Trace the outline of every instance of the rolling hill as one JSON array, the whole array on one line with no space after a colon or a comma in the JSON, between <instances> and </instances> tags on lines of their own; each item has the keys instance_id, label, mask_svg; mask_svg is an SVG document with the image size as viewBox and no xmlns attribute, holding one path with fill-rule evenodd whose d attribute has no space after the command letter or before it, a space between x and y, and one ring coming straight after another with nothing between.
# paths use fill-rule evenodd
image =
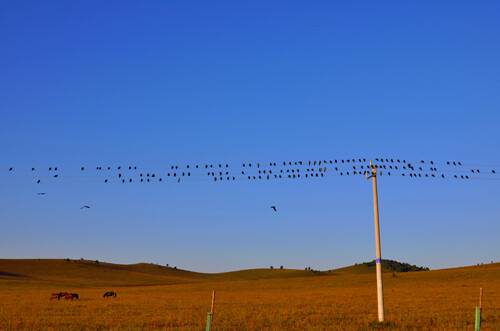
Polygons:
<instances>
[{"instance_id":1,"label":"rolling hill","mask_svg":"<svg viewBox=\"0 0 500 331\"><path fill-rule=\"evenodd\" d=\"M128 265L116 264L86 260L42 259L0 259L0 282L8 282L12 284L39 286L51 285L71 285L80 287L117 286L132 286L165 285L192 283L211 281L227 281L292 278L342 275L343 274L364 274L375 273L375 266L370 263L364 263L327 271L313 271L290 269L252 269L220 273L200 273L152 264L142 263ZM388 273L397 272L394 262L389 264L383 264L383 272Z\"/></svg>"}]
</instances>

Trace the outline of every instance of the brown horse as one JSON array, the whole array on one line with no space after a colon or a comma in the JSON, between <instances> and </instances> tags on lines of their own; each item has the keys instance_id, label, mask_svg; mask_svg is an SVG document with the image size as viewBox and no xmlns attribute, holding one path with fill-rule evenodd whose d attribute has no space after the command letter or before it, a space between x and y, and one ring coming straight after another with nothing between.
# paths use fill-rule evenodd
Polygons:
<instances>
[{"instance_id":1,"label":"brown horse","mask_svg":"<svg viewBox=\"0 0 500 331\"><path fill-rule=\"evenodd\" d=\"M60 300L61 295L59 294L61 293L53 293L51 296L50 300L56 299Z\"/></svg>"},{"instance_id":2,"label":"brown horse","mask_svg":"<svg viewBox=\"0 0 500 331\"><path fill-rule=\"evenodd\" d=\"M79 299L79 298L78 294L74 293L68 293L65 295L65 299L69 300L69 299L73 300L74 299Z\"/></svg>"},{"instance_id":3,"label":"brown horse","mask_svg":"<svg viewBox=\"0 0 500 331\"><path fill-rule=\"evenodd\" d=\"M109 291L111 292L106 292L103 297L105 298L108 297L115 297L116 299L116 294L117 293L113 292Z\"/></svg>"}]
</instances>

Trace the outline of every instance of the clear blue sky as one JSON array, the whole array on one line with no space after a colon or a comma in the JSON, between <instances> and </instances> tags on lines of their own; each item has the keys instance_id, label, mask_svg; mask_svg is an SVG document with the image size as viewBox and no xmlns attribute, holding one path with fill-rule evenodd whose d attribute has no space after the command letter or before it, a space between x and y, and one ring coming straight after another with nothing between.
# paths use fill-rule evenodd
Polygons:
<instances>
[{"instance_id":1,"label":"clear blue sky","mask_svg":"<svg viewBox=\"0 0 500 331\"><path fill-rule=\"evenodd\" d=\"M19 167L135 165L139 167L161 167L173 164L217 162L231 163L364 157L449 160L485 164L500 164L500 4L496 1L403 2L205 1L0 1L0 168ZM180 268L210 272L283 265L288 268L328 269L375 259L371 184L361 177L334 177L316 181L242 182L223 183L203 182L139 185L69 184L54 185L0 184L0 258L88 258L120 263L150 262L175 265ZM434 181L384 177L379 180L382 257L436 268L459 266L500 260L500 181ZM269 209L269 205L277 205L278 214ZM80 210L84 203L93 208Z\"/></svg>"}]
</instances>

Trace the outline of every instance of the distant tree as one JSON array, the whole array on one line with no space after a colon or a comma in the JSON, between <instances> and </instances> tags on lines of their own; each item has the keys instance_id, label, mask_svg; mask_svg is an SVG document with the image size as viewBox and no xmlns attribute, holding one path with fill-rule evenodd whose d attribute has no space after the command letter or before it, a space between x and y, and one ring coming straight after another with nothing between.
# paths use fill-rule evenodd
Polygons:
<instances>
[{"instance_id":1,"label":"distant tree","mask_svg":"<svg viewBox=\"0 0 500 331\"><path fill-rule=\"evenodd\" d=\"M280 269L283 269L283 266L281 264Z\"/></svg>"},{"instance_id":2,"label":"distant tree","mask_svg":"<svg viewBox=\"0 0 500 331\"><path fill-rule=\"evenodd\" d=\"M81 258L82 261L85 259Z\"/></svg>"},{"instance_id":3,"label":"distant tree","mask_svg":"<svg viewBox=\"0 0 500 331\"><path fill-rule=\"evenodd\" d=\"M311 267L308 267L307 270L311 271Z\"/></svg>"},{"instance_id":4,"label":"distant tree","mask_svg":"<svg viewBox=\"0 0 500 331\"><path fill-rule=\"evenodd\" d=\"M99 261L97 260L94 261L96 262L94 263L99 264Z\"/></svg>"},{"instance_id":5,"label":"distant tree","mask_svg":"<svg viewBox=\"0 0 500 331\"><path fill-rule=\"evenodd\" d=\"M402 263L397 261L391 260L386 260L382 259L382 267L390 270L396 272L422 271L425 271L430 269L427 267L418 267L415 265L411 265L407 263ZM375 260L370 261L372 262L364 262L363 265L365 265L369 267L373 267L376 265Z\"/></svg>"},{"instance_id":6,"label":"distant tree","mask_svg":"<svg viewBox=\"0 0 500 331\"><path fill-rule=\"evenodd\" d=\"M67 257L66 262L70 262L70 259L68 258Z\"/></svg>"},{"instance_id":7,"label":"distant tree","mask_svg":"<svg viewBox=\"0 0 500 331\"><path fill-rule=\"evenodd\" d=\"M166 264L166 267L169 267L169 264Z\"/></svg>"},{"instance_id":8,"label":"distant tree","mask_svg":"<svg viewBox=\"0 0 500 331\"><path fill-rule=\"evenodd\" d=\"M174 269L177 270L177 267L175 265Z\"/></svg>"},{"instance_id":9,"label":"distant tree","mask_svg":"<svg viewBox=\"0 0 500 331\"><path fill-rule=\"evenodd\" d=\"M308 269L306 266L305 270L307 271Z\"/></svg>"},{"instance_id":10,"label":"distant tree","mask_svg":"<svg viewBox=\"0 0 500 331\"><path fill-rule=\"evenodd\" d=\"M273 269L273 266L270 266L270 269Z\"/></svg>"}]
</instances>

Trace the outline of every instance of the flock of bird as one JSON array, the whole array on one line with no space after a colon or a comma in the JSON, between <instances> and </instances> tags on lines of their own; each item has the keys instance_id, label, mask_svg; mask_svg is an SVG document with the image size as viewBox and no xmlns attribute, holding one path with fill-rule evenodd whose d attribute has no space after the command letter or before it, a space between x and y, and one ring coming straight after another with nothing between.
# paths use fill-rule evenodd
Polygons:
<instances>
[{"instance_id":1,"label":"flock of bird","mask_svg":"<svg viewBox=\"0 0 500 331\"><path fill-rule=\"evenodd\" d=\"M485 179L495 179L496 171L491 166L481 165L466 165L459 161L434 162L433 160L408 161L404 159L384 158L374 158L371 164L364 158L339 159L298 161L289 161L262 163L243 163L232 167L227 163L186 165L184 166L174 165L164 168L142 168L135 166L99 167L91 168L83 166L76 169L61 169L57 167L18 169L12 167L0 170L9 172L9 176L2 176L0 183L18 183L18 180L29 180L21 183L72 183L95 182L109 183L113 182L124 183L164 182L169 181L182 182L186 180L195 181L202 181L211 180L215 182L220 181L251 180L290 179L304 179L337 176L347 176L366 175L375 172L379 176L395 176L415 178L449 178L469 180L474 178ZM20 172L28 173L28 176L17 176ZM40 191L40 195L46 194Z\"/></svg>"}]
</instances>

